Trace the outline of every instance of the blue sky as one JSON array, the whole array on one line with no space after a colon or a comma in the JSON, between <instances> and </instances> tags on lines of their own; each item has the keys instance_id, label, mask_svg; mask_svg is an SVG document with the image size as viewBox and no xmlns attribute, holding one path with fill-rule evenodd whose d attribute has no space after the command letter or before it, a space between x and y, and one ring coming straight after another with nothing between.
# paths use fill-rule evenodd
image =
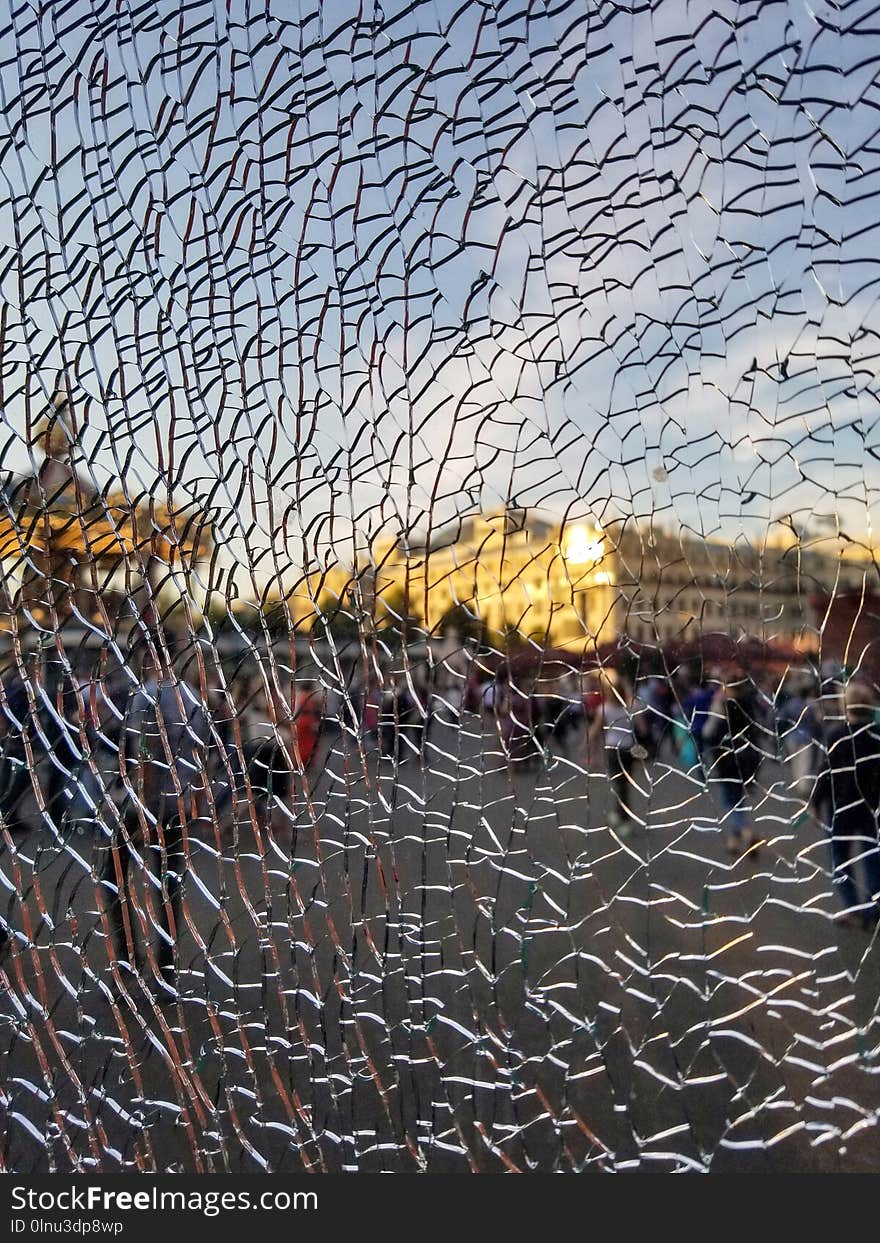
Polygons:
<instances>
[{"instance_id":1,"label":"blue sky","mask_svg":"<svg viewBox=\"0 0 880 1243\"><path fill-rule=\"evenodd\" d=\"M872 7L775 3L531 4L527 3L299 4L176 5L162 1L137 13L95 3L4 11L0 73L0 295L5 305L3 435L7 467L27 465L27 428L61 368L72 383L85 451L98 483L121 476L132 491L171 491L215 510L243 591L316 559L350 561L353 536L432 524L513 498L552 514L647 518L728 538L790 513L800 524L836 513L855 538L870 539L877 519L878 191L878 33Z\"/></svg>"}]
</instances>

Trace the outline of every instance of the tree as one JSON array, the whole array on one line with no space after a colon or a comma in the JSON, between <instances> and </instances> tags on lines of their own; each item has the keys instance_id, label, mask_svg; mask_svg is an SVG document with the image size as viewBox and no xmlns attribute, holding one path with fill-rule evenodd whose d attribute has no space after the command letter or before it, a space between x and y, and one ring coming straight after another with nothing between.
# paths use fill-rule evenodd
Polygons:
<instances>
[{"instance_id":1,"label":"tree","mask_svg":"<svg viewBox=\"0 0 880 1243\"><path fill-rule=\"evenodd\" d=\"M436 628L438 634L443 638L456 636L464 642L470 639L482 644L485 639L485 623L478 617L469 611L465 605L459 604L450 609L441 619Z\"/></svg>"},{"instance_id":2,"label":"tree","mask_svg":"<svg viewBox=\"0 0 880 1243\"><path fill-rule=\"evenodd\" d=\"M375 622L377 630L384 633L387 639L389 633L399 636L403 635L406 631L419 626L421 620L412 610L408 595L404 587L395 584L376 594L375 602Z\"/></svg>"}]
</instances>

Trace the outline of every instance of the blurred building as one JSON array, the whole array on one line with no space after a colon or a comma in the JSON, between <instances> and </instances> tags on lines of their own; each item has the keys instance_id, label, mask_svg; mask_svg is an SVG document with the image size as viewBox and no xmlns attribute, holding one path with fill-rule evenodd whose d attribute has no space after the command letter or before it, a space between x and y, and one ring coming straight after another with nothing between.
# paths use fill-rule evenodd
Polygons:
<instances>
[{"instance_id":1,"label":"blurred building","mask_svg":"<svg viewBox=\"0 0 880 1243\"><path fill-rule=\"evenodd\" d=\"M861 589L874 570L871 561L843 555L828 546L834 541L751 541L741 536L731 544L660 530L647 531L630 528L609 539L609 559L618 591L615 622L618 632L644 644L716 634L738 639L749 636L786 648L816 652L821 646L822 620L815 608L817 593L831 596Z\"/></svg>"},{"instance_id":2,"label":"blurred building","mask_svg":"<svg viewBox=\"0 0 880 1243\"><path fill-rule=\"evenodd\" d=\"M426 630L435 634L449 618L472 626L495 638L513 634L542 646L555 646L612 633L617 594L602 532L582 524L565 530L530 516L522 509L509 509L467 518L435 532L429 542L387 543L376 548L376 589L379 599L403 590L407 611L421 619Z\"/></svg>"},{"instance_id":3,"label":"blurred building","mask_svg":"<svg viewBox=\"0 0 880 1243\"><path fill-rule=\"evenodd\" d=\"M821 626L821 654L824 661L850 668L860 668L876 678L880 676L880 594L866 583L853 590L846 588L836 593L818 590L812 601L813 610Z\"/></svg>"},{"instance_id":4,"label":"blurred building","mask_svg":"<svg viewBox=\"0 0 880 1243\"><path fill-rule=\"evenodd\" d=\"M85 459L80 449L77 424L66 395L59 391L34 431L33 446L37 464L32 474L0 476L0 561L3 565L0 628L13 628L21 621L52 629L72 619L87 626L93 623L114 629L120 616L130 622L139 616L152 622L158 617L159 599L172 571L186 570L211 554L213 540L209 517L195 506L175 507L143 493L134 497L123 487L100 490L81 467Z\"/></svg>"},{"instance_id":5,"label":"blurred building","mask_svg":"<svg viewBox=\"0 0 880 1243\"><path fill-rule=\"evenodd\" d=\"M843 555L830 541L751 542L741 537L732 544L625 522L601 528L592 522L552 523L516 507L461 519L420 540L412 537L378 540L371 547L369 561L355 571L338 568L322 577L320 591L312 580L302 590L301 622L315 615L316 599L348 600L352 613L377 625L411 623L434 635L453 625L481 631L493 642L512 635L543 647L590 648L628 637L635 645L650 646L715 634L740 639L747 636L788 648L815 652L821 645L822 618L816 614L816 600L861 591L875 569L870 559Z\"/></svg>"}]
</instances>

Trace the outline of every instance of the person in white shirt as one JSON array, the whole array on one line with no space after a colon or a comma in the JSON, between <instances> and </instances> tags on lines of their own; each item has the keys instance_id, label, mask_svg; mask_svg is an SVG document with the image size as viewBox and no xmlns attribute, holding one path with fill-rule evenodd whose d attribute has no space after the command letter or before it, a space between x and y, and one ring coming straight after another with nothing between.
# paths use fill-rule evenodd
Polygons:
<instances>
[{"instance_id":1,"label":"person in white shirt","mask_svg":"<svg viewBox=\"0 0 880 1243\"><path fill-rule=\"evenodd\" d=\"M637 742L633 719L636 707L631 690L624 680L605 676L603 680L603 698L601 710L597 711L590 727L591 741L602 743L604 749L612 802L608 825L622 837L629 836L633 828L632 795L636 787L634 776Z\"/></svg>"}]
</instances>

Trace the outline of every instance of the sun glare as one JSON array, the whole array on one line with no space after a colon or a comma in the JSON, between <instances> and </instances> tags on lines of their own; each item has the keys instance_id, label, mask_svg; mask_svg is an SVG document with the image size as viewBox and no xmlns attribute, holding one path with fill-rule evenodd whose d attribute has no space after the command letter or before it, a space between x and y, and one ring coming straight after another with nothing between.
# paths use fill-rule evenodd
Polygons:
<instances>
[{"instance_id":1,"label":"sun glare","mask_svg":"<svg viewBox=\"0 0 880 1243\"><path fill-rule=\"evenodd\" d=\"M604 541L596 532L584 527L575 527L568 532L564 543L563 554L567 561L577 565L594 564L602 560L604 553Z\"/></svg>"}]
</instances>

